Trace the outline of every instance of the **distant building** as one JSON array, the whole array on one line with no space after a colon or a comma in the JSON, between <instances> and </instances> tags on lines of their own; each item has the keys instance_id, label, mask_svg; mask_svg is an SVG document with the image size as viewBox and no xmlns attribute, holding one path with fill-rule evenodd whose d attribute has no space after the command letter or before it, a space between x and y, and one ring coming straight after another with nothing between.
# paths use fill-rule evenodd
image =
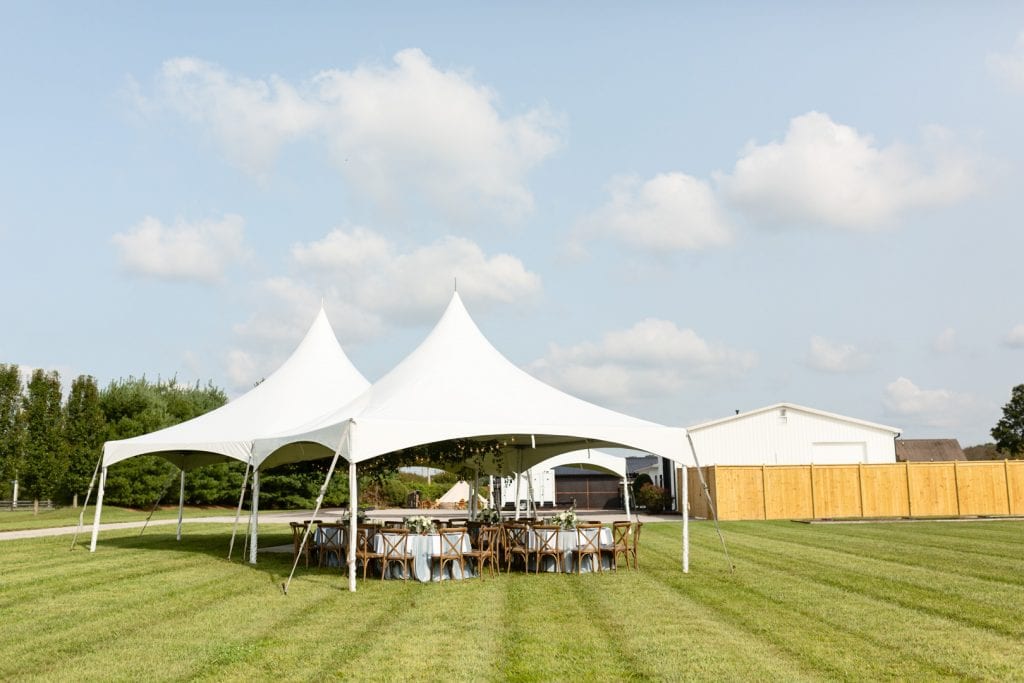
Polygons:
<instances>
[{"instance_id":1,"label":"distant building","mask_svg":"<svg viewBox=\"0 0 1024 683\"><path fill-rule=\"evenodd\" d=\"M900 429L790 403L780 403L688 427L701 465L757 465L891 463L896 462L895 440L900 434Z\"/></svg>"},{"instance_id":2,"label":"distant building","mask_svg":"<svg viewBox=\"0 0 1024 683\"><path fill-rule=\"evenodd\" d=\"M960 461L966 461L967 458L957 439L897 439L895 443L897 461L901 462Z\"/></svg>"}]
</instances>

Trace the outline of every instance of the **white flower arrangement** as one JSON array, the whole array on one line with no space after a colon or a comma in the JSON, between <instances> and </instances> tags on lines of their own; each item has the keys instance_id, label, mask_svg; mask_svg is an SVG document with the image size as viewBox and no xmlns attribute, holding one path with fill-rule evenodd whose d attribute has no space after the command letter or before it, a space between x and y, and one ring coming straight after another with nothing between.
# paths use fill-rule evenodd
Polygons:
<instances>
[{"instance_id":1,"label":"white flower arrangement","mask_svg":"<svg viewBox=\"0 0 1024 683\"><path fill-rule=\"evenodd\" d=\"M570 508L554 515L551 519L551 523L560 526L564 529L568 530L576 527L578 519L574 506Z\"/></svg>"},{"instance_id":2,"label":"white flower arrangement","mask_svg":"<svg viewBox=\"0 0 1024 683\"><path fill-rule=\"evenodd\" d=\"M479 521L489 524L498 524L501 520L501 513L496 509L488 507L482 509L477 513L476 518Z\"/></svg>"},{"instance_id":3,"label":"white flower arrangement","mask_svg":"<svg viewBox=\"0 0 1024 683\"><path fill-rule=\"evenodd\" d=\"M362 509L357 509L357 523L364 523L366 519L366 511ZM345 521L349 521L351 518L349 509L345 509L343 513L342 519Z\"/></svg>"},{"instance_id":4,"label":"white flower arrangement","mask_svg":"<svg viewBox=\"0 0 1024 683\"><path fill-rule=\"evenodd\" d=\"M420 515L421 516L410 516L403 519L404 526L411 532L419 534L426 534L435 531L434 523L428 517Z\"/></svg>"}]
</instances>

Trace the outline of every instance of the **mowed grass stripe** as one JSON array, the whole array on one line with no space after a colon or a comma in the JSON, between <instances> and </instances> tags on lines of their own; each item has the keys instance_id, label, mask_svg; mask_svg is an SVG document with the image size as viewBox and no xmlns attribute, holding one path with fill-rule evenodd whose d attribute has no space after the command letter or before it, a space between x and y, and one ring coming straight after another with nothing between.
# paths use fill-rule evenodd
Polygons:
<instances>
[{"instance_id":1,"label":"mowed grass stripe","mask_svg":"<svg viewBox=\"0 0 1024 683\"><path fill-rule=\"evenodd\" d=\"M730 544L737 570L733 575L726 572L709 572L698 581L687 581L687 577L671 573L664 575L668 584L689 593L723 618L749 631L753 637L766 640L803 662L806 669L826 678L909 676L932 678L957 674L952 668L900 651L891 640L882 635L890 631L893 620L903 618L898 614L882 608L874 601L861 599L813 580L801 582L788 572L747 557L734 544Z\"/></svg>"},{"instance_id":2,"label":"mowed grass stripe","mask_svg":"<svg viewBox=\"0 0 1024 683\"><path fill-rule=\"evenodd\" d=\"M754 567L743 567L748 561L756 564L760 579L771 575L790 576L789 582L775 583L766 580L750 590L773 589L792 596L790 602L801 605L813 593L832 602L830 611L839 613L837 619L829 620L833 625L844 626L852 634L885 645L910 660L917 660L936 673L956 676L965 675L964 670L987 669L1006 675L1019 665L1020 650L1014 637L961 625L962 614L936 614L910 601L905 605L889 596L885 572L875 569L873 578L857 584L849 579L851 558L817 563L817 571L812 571L813 559L803 557L798 566L785 562L786 554L775 549L759 551L733 543L741 573L749 573ZM970 635L938 648L926 647L933 639L950 632ZM900 638L880 638L875 635L887 633L902 633ZM1013 619L1006 613L1000 623L1009 623ZM836 589L831 597L824 587ZM887 619L874 618L891 612Z\"/></svg>"},{"instance_id":3,"label":"mowed grass stripe","mask_svg":"<svg viewBox=\"0 0 1024 683\"><path fill-rule=\"evenodd\" d=\"M971 560L982 558L986 561L978 569L994 567L1006 577L1020 577L1024 566L1024 555L1021 551L1021 545L1024 541L1024 522L1003 522L977 523L963 527L959 536L935 533L934 527L949 527L948 523L919 524L919 530L909 531L908 525L892 524L868 524L824 526L812 525L809 530L799 525L774 522L757 531L752 531L749 523L739 524L729 528L729 532L750 533L762 536L766 533L777 540L785 539L808 546L833 547L841 545L851 552L869 551L873 555L885 554L899 561L926 564L934 557L947 557L949 553L957 553L968 566ZM984 534L992 525L1000 525L1005 528L998 534ZM903 552L908 548L914 548L914 553ZM974 538L977 533L983 538Z\"/></svg>"},{"instance_id":4,"label":"mowed grass stripe","mask_svg":"<svg viewBox=\"0 0 1024 683\"><path fill-rule=\"evenodd\" d=\"M799 578L830 586L852 594L858 594L877 601L883 605L896 605L922 614L960 623L958 630L975 629L971 636L975 641L992 636L999 637L986 645L997 650L1004 650L1024 635L1024 627L1018 618L1006 613L1004 605L1021 600L1021 590L1007 590L1005 586L981 581L956 581L955 577L937 576L940 572L920 570L919 576L903 575L894 576L885 563L859 558L844 558L842 565L826 556L819 560L805 559L795 568L776 552L748 548L743 551L745 559L754 560ZM965 601L974 601L975 609L967 613L959 607Z\"/></svg>"}]
</instances>

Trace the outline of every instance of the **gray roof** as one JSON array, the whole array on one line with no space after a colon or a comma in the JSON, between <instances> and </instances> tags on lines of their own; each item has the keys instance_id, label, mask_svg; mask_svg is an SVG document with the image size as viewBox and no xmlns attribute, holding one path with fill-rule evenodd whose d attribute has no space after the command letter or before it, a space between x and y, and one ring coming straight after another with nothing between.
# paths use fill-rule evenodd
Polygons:
<instances>
[{"instance_id":1,"label":"gray roof","mask_svg":"<svg viewBox=\"0 0 1024 683\"><path fill-rule=\"evenodd\" d=\"M967 459L957 439L897 439L895 442L896 458L898 462L959 461L966 461Z\"/></svg>"}]
</instances>

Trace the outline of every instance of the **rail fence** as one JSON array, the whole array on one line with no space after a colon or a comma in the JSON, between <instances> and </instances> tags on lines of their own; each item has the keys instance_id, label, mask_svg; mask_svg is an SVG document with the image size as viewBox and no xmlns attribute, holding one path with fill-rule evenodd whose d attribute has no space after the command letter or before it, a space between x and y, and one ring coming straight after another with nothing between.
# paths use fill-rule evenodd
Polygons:
<instances>
[{"instance_id":1,"label":"rail fence","mask_svg":"<svg viewBox=\"0 0 1024 683\"><path fill-rule=\"evenodd\" d=\"M702 469L720 520L981 516L1024 515L1024 461L1005 460L978 462L923 462L884 464L821 465L711 466ZM690 511L691 516L708 518L710 514L696 468L687 468ZM681 470L677 475L681 487Z\"/></svg>"}]
</instances>

